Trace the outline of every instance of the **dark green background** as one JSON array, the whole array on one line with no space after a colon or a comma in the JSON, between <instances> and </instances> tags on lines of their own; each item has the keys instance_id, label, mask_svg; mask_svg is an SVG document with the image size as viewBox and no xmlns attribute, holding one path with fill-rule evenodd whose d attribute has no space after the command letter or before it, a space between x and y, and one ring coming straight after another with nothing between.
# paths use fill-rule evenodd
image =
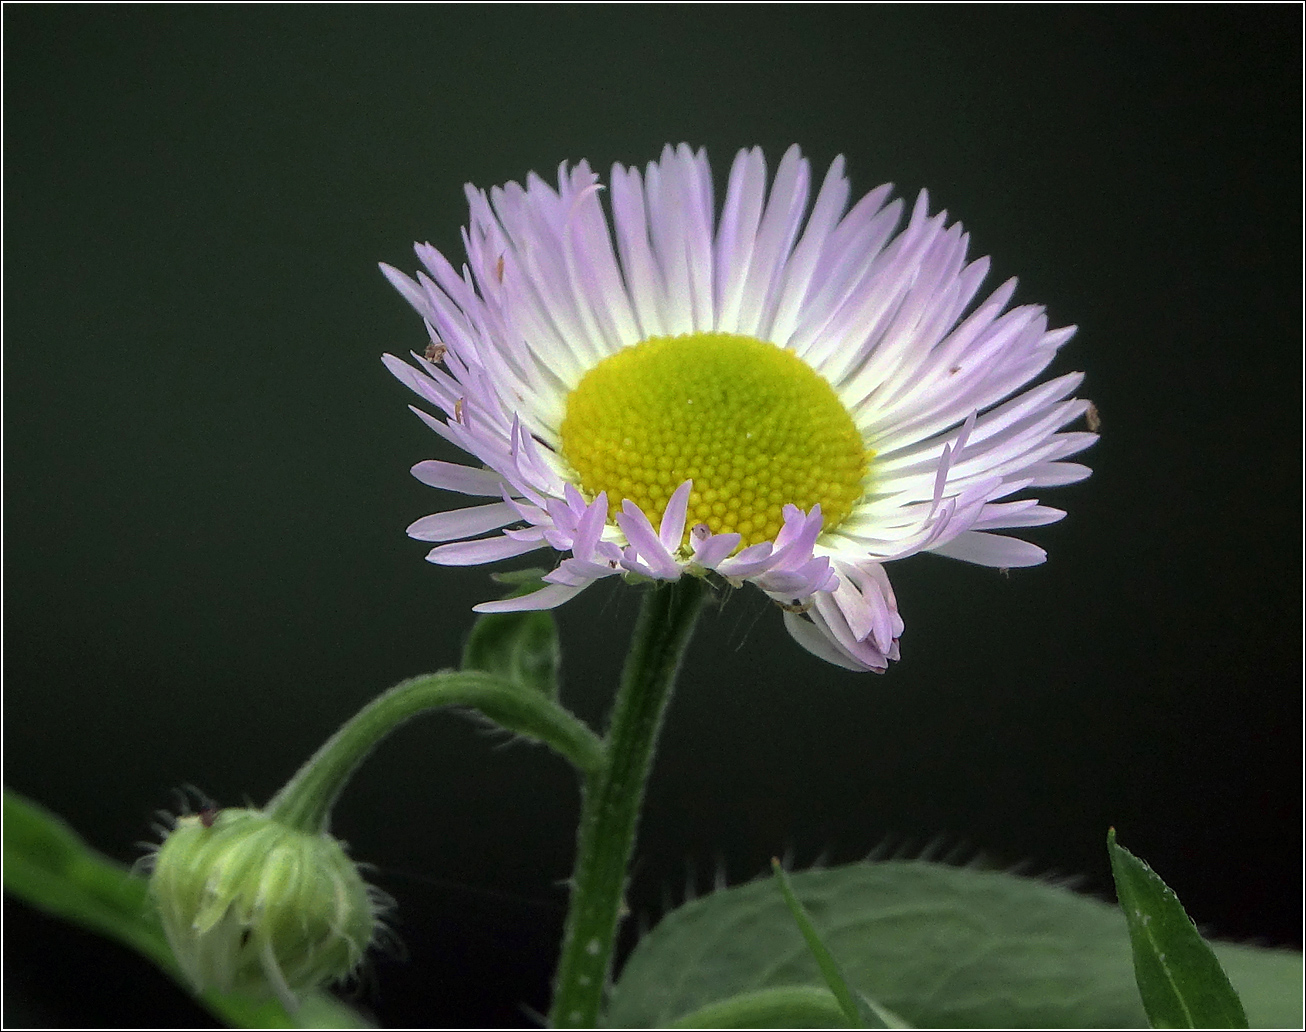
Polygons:
<instances>
[{"instance_id":1,"label":"dark green background","mask_svg":"<svg viewBox=\"0 0 1306 1032\"><path fill-rule=\"evenodd\" d=\"M884 677L848 675L806 656L751 590L703 623L676 699L649 796L629 902L652 921L693 870L702 889L720 863L734 882L758 874L773 853L846 862L877 846L987 852L997 862L1083 875L1087 889L1108 891L1107 825L1170 881L1199 923L1222 935L1301 945L1300 14L1298 8L1024 9L685 7L124 8L9 6L4 9L5 780L67 816L99 848L127 860L172 786L192 781L223 803L263 802L341 719L390 682L454 662L474 604L492 591L485 571L432 568L402 528L447 502L406 474L417 459L458 457L414 418L378 356L422 346L421 323L375 270L378 258L411 270L414 237L459 257L465 180L488 186L586 156L598 168L653 159L667 140L707 146L720 182L737 147L760 143L773 163L796 140L819 169L844 152L858 194L888 179L962 218L998 281L1020 274L1018 300L1047 303L1053 323L1081 326L1053 372L1083 369L1104 423L1089 482L1044 494L1070 517L1032 535L1051 552L1047 565L1010 576L925 555L891 567L907 627L900 662ZM382 748L343 798L334 826L397 899L409 964L380 959L362 999L387 1024L532 1023L522 1005L543 1011L573 844L574 778L546 751L505 747L453 716L415 723ZM6 941L8 1023L189 1023L185 1000L131 959L11 906ZM569 702L600 718L636 605L633 592L605 582L561 611Z\"/></svg>"}]
</instances>

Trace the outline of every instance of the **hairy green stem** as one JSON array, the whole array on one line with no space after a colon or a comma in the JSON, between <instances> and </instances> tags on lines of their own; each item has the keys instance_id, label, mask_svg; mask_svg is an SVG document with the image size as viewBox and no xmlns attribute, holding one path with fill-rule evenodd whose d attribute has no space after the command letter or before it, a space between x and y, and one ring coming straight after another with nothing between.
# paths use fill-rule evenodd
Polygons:
<instances>
[{"instance_id":1,"label":"hairy green stem","mask_svg":"<svg viewBox=\"0 0 1306 1032\"><path fill-rule=\"evenodd\" d=\"M411 718L429 710L450 707L471 708L508 730L542 741L578 767L589 778L603 766L603 745L589 728L546 695L480 671L446 671L402 681L372 701L344 724L300 769L265 808L271 817L308 833L325 831L332 805L356 769L381 739Z\"/></svg>"},{"instance_id":2,"label":"hairy green stem","mask_svg":"<svg viewBox=\"0 0 1306 1032\"><path fill-rule=\"evenodd\" d=\"M679 668L707 589L698 578L687 576L650 589L644 600L623 674L605 743L606 763L586 777L570 903L549 1019L553 1027L595 1027L610 973L626 878L645 787L659 731Z\"/></svg>"}]
</instances>

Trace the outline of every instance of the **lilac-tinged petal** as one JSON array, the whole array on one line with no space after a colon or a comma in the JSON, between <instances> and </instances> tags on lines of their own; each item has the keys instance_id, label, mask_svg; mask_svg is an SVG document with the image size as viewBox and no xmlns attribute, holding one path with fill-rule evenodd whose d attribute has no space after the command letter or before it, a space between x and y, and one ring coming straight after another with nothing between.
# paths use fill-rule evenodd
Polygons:
<instances>
[{"instance_id":1,"label":"lilac-tinged petal","mask_svg":"<svg viewBox=\"0 0 1306 1032\"><path fill-rule=\"evenodd\" d=\"M850 632L857 641L869 640L881 654L890 655L895 640L903 631L903 622L897 611L896 599L886 573L879 563L852 564L841 563L837 565L841 578L840 588L833 593L833 599L846 621Z\"/></svg>"},{"instance_id":2,"label":"lilac-tinged petal","mask_svg":"<svg viewBox=\"0 0 1306 1032\"><path fill-rule=\"evenodd\" d=\"M551 498L546 501L546 510L553 521L554 527L569 538L574 538L578 524L578 513L564 499Z\"/></svg>"},{"instance_id":3,"label":"lilac-tinged petal","mask_svg":"<svg viewBox=\"0 0 1306 1032\"><path fill-rule=\"evenodd\" d=\"M415 478L429 486L470 495L489 496L500 496L503 486L502 479L492 471L436 460L425 460L414 465L410 471Z\"/></svg>"},{"instance_id":4,"label":"lilac-tinged petal","mask_svg":"<svg viewBox=\"0 0 1306 1032\"><path fill-rule=\"evenodd\" d=\"M744 549L734 556L720 563L716 569L724 576L733 579L745 579L770 568L773 549L770 542L761 542Z\"/></svg>"},{"instance_id":5,"label":"lilac-tinged petal","mask_svg":"<svg viewBox=\"0 0 1306 1032\"><path fill-rule=\"evenodd\" d=\"M854 672L863 673L868 671L883 672L887 667L887 659L878 665L870 665L861 661L846 650L818 624L800 615L786 611L783 615L784 624L793 639L808 652L829 663Z\"/></svg>"},{"instance_id":6,"label":"lilac-tinged petal","mask_svg":"<svg viewBox=\"0 0 1306 1032\"><path fill-rule=\"evenodd\" d=\"M831 594L845 618L852 634L857 640L863 640L872 634L876 620L875 609L862 590L862 578L855 576L851 570L841 565L842 575L838 589Z\"/></svg>"},{"instance_id":7,"label":"lilac-tinged petal","mask_svg":"<svg viewBox=\"0 0 1306 1032\"><path fill-rule=\"evenodd\" d=\"M1030 478L1030 487L1048 487L1063 486L1080 482L1090 476L1092 472L1091 468L1081 464L1065 462L1050 462L1031 465L1026 471Z\"/></svg>"},{"instance_id":8,"label":"lilac-tinged petal","mask_svg":"<svg viewBox=\"0 0 1306 1032\"><path fill-rule=\"evenodd\" d=\"M673 553L680 547L684 532L688 504L692 487L692 480L686 480L674 492L666 505L660 525L659 536L661 543L668 552Z\"/></svg>"},{"instance_id":9,"label":"lilac-tinged petal","mask_svg":"<svg viewBox=\"0 0 1306 1032\"><path fill-rule=\"evenodd\" d=\"M619 573L619 560L601 563L575 558L569 558L564 560L558 569L546 575L543 579L552 583L576 583L582 580L596 580Z\"/></svg>"},{"instance_id":10,"label":"lilac-tinged petal","mask_svg":"<svg viewBox=\"0 0 1306 1032\"><path fill-rule=\"evenodd\" d=\"M564 493L563 497L568 507L572 513L578 516L585 510L587 504L578 489L572 483L566 483L563 487Z\"/></svg>"},{"instance_id":11,"label":"lilac-tinged petal","mask_svg":"<svg viewBox=\"0 0 1306 1032\"><path fill-rule=\"evenodd\" d=\"M407 528L408 536L417 540L428 541L448 541L459 540L500 528L519 520L519 515L513 507L501 502L492 504L447 511L427 516L416 521Z\"/></svg>"},{"instance_id":12,"label":"lilac-tinged petal","mask_svg":"<svg viewBox=\"0 0 1306 1032\"><path fill-rule=\"evenodd\" d=\"M842 612L830 594L820 593L813 597L814 605L808 614L817 628L828 636L852 659L863 664L866 669L882 672L887 666L889 657L869 638L859 640L852 632Z\"/></svg>"},{"instance_id":13,"label":"lilac-tinged petal","mask_svg":"<svg viewBox=\"0 0 1306 1032\"><path fill-rule=\"evenodd\" d=\"M388 281L401 293L411 306L426 318L434 318L434 313L426 294L415 281L386 263L378 263L381 271Z\"/></svg>"},{"instance_id":14,"label":"lilac-tinged petal","mask_svg":"<svg viewBox=\"0 0 1306 1032\"><path fill-rule=\"evenodd\" d=\"M439 391L436 385L431 379L398 358L389 354L383 355L382 360L392 375L420 397L429 402L443 407L447 399Z\"/></svg>"},{"instance_id":15,"label":"lilac-tinged petal","mask_svg":"<svg viewBox=\"0 0 1306 1032\"><path fill-rule=\"evenodd\" d=\"M590 558L601 537L608 513L608 501L606 492L600 492L595 501L588 506L578 522L572 549L576 556L586 559Z\"/></svg>"},{"instance_id":16,"label":"lilac-tinged petal","mask_svg":"<svg viewBox=\"0 0 1306 1032\"><path fill-rule=\"evenodd\" d=\"M785 519L785 525L777 536L775 558L777 564L782 563L788 567L807 561L811 556L813 547L823 526L823 518L819 502L809 513L804 513L795 506L785 506L783 512Z\"/></svg>"},{"instance_id":17,"label":"lilac-tinged petal","mask_svg":"<svg viewBox=\"0 0 1306 1032\"><path fill-rule=\"evenodd\" d=\"M623 510L615 519L630 543L627 559L638 566L644 566L655 579L676 579L679 575L679 566L656 534L644 513L628 499L623 502ZM645 572L642 568L632 572Z\"/></svg>"},{"instance_id":18,"label":"lilac-tinged petal","mask_svg":"<svg viewBox=\"0 0 1306 1032\"><path fill-rule=\"evenodd\" d=\"M515 540L505 535L486 539L459 542L437 546L426 555L427 561L442 565L459 566L480 565L494 562L539 549L546 544L541 540Z\"/></svg>"},{"instance_id":19,"label":"lilac-tinged petal","mask_svg":"<svg viewBox=\"0 0 1306 1032\"><path fill-rule=\"evenodd\" d=\"M711 535L705 524L699 524L691 533L691 542L693 549L694 561L706 569L714 569L740 545L741 535L737 533Z\"/></svg>"},{"instance_id":20,"label":"lilac-tinged petal","mask_svg":"<svg viewBox=\"0 0 1306 1032\"><path fill-rule=\"evenodd\" d=\"M1037 504L1035 500L1029 499L1023 501L1004 503L991 503L984 506L979 519L972 525L972 529L981 530L1041 526L1057 522L1066 516L1066 511Z\"/></svg>"},{"instance_id":21,"label":"lilac-tinged petal","mask_svg":"<svg viewBox=\"0 0 1306 1032\"><path fill-rule=\"evenodd\" d=\"M496 613L552 609L572 599L593 582L586 582L579 585L563 585L551 584L533 593L513 598L483 602L473 606L473 611L479 613Z\"/></svg>"},{"instance_id":22,"label":"lilac-tinged petal","mask_svg":"<svg viewBox=\"0 0 1306 1032\"><path fill-rule=\"evenodd\" d=\"M544 540L549 546L558 551L563 552L570 550L574 539L572 535L566 534L558 530L555 526L543 528L542 535ZM511 530L504 533L511 537L515 536Z\"/></svg>"},{"instance_id":23,"label":"lilac-tinged petal","mask_svg":"<svg viewBox=\"0 0 1306 1032\"><path fill-rule=\"evenodd\" d=\"M788 598L804 598L818 591L832 590L838 583L838 577L833 572L826 557L821 557L793 570L770 570L756 578L757 585L763 590L771 594Z\"/></svg>"},{"instance_id":24,"label":"lilac-tinged petal","mask_svg":"<svg viewBox=\"0 0 1306 1032\"><path fill-rule=\"evenodd\" d=\"M966 531L945 544L935 546L931 549L934 553L980 565L998 568L1017 568L1039 565L1046 561L1046 550L1020 539L984 532Z\"/></svg>"}]
</instances>

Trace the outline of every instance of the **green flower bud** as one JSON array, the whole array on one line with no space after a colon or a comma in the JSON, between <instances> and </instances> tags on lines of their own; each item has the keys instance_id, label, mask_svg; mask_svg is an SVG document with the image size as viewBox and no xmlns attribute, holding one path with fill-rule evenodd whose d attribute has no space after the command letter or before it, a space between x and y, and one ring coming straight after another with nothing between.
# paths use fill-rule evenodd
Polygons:
<instances>
[{"instance_id":1,"label":"green flower bud","mask_svg":"<svg viewBox=\"0 0 1306 1032\"><path fill-rule=\"evenodd\" d=\"M337 840L325 833L309 834L280 823L259 810L229 808L180 818L155 855L149 887L169 942L184 973L198 992L209 988L260 995L274 994L292 1011L304 993L353 973L378 930L383 895L367 886Z\"/></svg>"}]
</instances>

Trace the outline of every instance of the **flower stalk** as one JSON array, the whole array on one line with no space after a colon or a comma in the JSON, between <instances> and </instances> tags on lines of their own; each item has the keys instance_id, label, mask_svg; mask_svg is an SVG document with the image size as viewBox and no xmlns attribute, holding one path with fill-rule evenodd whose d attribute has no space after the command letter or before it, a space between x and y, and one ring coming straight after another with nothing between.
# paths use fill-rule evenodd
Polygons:
<instances>
[{"instance_id":1,"label":"flower stalk","mask_svg":"<svg viewBox=\"0 0 1306 1032\"><path fill-rule=\"evenodd\" d=\"M612 964L612 957L639 815L658 736L679 668L708 588L697 577L688 576L650 589L643 602L605 741L604 763L586 777L571 897L549 1019L553 1027L594 1027L597 1023Z\"/></svg>"},{"instance_id":2,"label":"flower stalk","mask_svg":"<svg viewBox=\"0 0 1306 1032\"><path fill-rule=\"evenodd\" d=\"M587 775L602 765L603 751L599 739L584 724L545 694L480 671L444 671L402 681L372 701L348 721L305 763L265 809L269 816L285 825L310 833L325 832L335 799L363 760L385 736L413 717L429 710L450 707L472 708L506 729L545 743Z\"/></svg>"}]
</instances>

